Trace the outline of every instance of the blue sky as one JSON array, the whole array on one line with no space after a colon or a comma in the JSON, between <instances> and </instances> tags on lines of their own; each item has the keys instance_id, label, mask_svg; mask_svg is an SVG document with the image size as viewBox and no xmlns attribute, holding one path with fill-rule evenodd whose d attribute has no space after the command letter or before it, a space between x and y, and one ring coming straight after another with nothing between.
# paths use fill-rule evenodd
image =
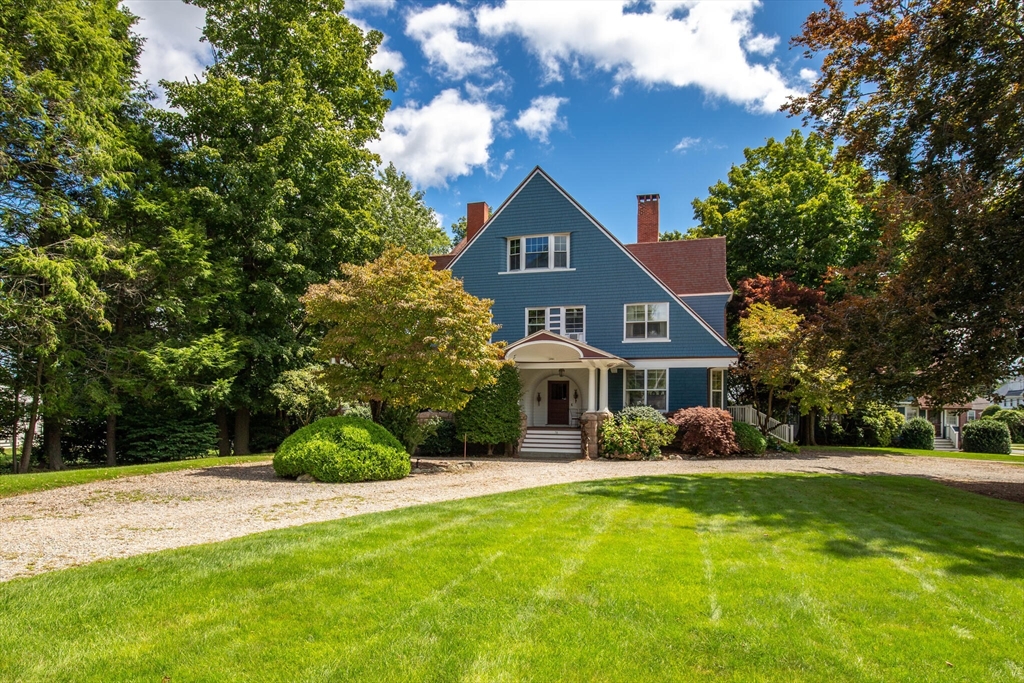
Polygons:
<instances>
[{"instance_id":1,"label":"blue sky","mask_svg":"<svg viewBox=\"0 0 1024 683\"><path fill-rule=\"evenodd\" d=\"M685 229L694 224L690 203L743 159L742 150L785 135L801 122L776 111L788 96L806 89L818 65L788 45L807 15L821 7L821 2L630 2L569 0L565 2L494 0L489 3L413 3L394 0L363 0L349 3L346 13L362 27L381 30L387 37L374 65L394 70L399 86L375 151L413 178L446 226L464 213L466 202L486 201L496 208L535 165L540 165L625 243L635 241L636 194L660 193L662 230ZM203 11L174 0L133 0L125 3L142 18L137 30L148 39L142 58L143 76L152 82L200 74L210 54L199 40Z\"/></svg>"}]
</instances>

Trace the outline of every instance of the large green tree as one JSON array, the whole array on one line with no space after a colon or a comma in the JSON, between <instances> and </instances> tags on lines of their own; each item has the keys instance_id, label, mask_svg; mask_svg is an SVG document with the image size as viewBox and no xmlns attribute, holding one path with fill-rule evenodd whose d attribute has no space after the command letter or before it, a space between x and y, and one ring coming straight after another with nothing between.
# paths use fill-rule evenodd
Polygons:
<instances>
[{"instance_id":1,"label":"large green tree","mask_svg":"<svg viewBox=\"0 0 1024 683\"><path fill-rule=\"evenodd\" d=\"M421 254L436 254L449 252L452 242L438 222L436 213L423 202L424 192L414 189L411 181L391 163L379 173L380 189L374 215L381 232L381 238L386 244L405 247L411 252Z\"/></svg>"},{"instance_id":2,"label":"large green tree","mask_svg":"<svg viewBox=\"0 0 1024 683\"><path fill-rule=\"evenodd\" d=\"M102 220L112 193L125 186L136 153L126 141L119 114L131 91L140 43L129 32L134 18L114 0L83 3L72 0L29 0L0 4L0 349L5 367L18 374L15 384L31 398L27 434L23 442L22 467L29 463L40 412L44 420L44 442L51 468L61 469L60 427L73 393L68 381L75 356L81 352L77 338L111 328L100 279L125 269L123 248L105 232Z\"/></svg>"},{"instance_id":3,"label":"large green tree","mask_svg":"<svg viewBox=\"0 0 1024 683\"><path fill-rule=\"evenodd\" d=\"M710 187L708 198L693 200L694 215L700 225L689 230L688 237L724 236L728 239L727 273L731 282L760 275L772 277L788 273L796 283L810 287L819 287L831 269L852 267L870 258L879 234L877 222L862 200L863 195L871 193L873 182L858 163L837 160L831 143L821 135L813 134L805 136L797 129L782 141L769 138L763 147L744 149L745 163L731 168L727 181L721 181Z\"/></svg>"},{"instance_id":4,"label":"large green tree","mask_svg":"<svg viewBox=\"0 0 1024 683\"><path fill-rule=\"evenodd\" d=\"M903 259L880 258L874 276L880 286L877 295L848 300L834 318L834 333L849 340L851 368L863 383L880 382L890 395L928 395L938 402L963 402L986 392L1001 378L1019 372L1024 352L1024 227L1024 36L1024 4L999 0L876 0L855 2L855 11L847 14L839 0L827 0L825 9L810 15L795 43L824 56L820 76L807 96L794 98L787 107L791 113L802 114L824 134L844 139L843 159L858 160L888 182L878 212L884 216L888 244L913 225L916 237Z\"/></svg>"},{"instance_id":5,"label":"large green tree","mask_svg":"<svg viewBox=\"0 0 1024 683\"><path fill-rule=\"evenodd\" d=\"M360 262L379 254L384 241L373 214L378 186L374 174L376 158L364 145L379 135L389 102L384 94L396 87L392 74L377 72L368 65L383 37L376 30L366 34L342 15L342 0L197 0L208 16L203 35L214 50L214 61L199 81L165 83L169 103L176 110L166 116L165 129L180 142L179 168L189 184L193 211L203 222L222 290L210 327L224 327L239 343L243 361L227 405L235 410L235 451L248 453L249 415L275 406L269 388L284 371L309 363L313 338L306 327L298 300L312 283L326 282L341 262ZM221 414L222 441L227 422Z\"/></svg>"}]
</instances>

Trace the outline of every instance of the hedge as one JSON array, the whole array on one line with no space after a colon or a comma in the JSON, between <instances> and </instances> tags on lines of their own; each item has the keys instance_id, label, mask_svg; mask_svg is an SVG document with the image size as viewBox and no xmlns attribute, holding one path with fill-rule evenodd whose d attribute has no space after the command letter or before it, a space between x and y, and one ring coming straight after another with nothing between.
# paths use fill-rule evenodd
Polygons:
<instances>
[{"instance_id":1,"label":"hedge","mask_svg":"<svg viewBox=\"0 0 1024 683\"><path fill-rule=\"evenodd\" d=\"M934 426L927 420L920 417L909 420L903 427L899 439L900 446L904 448L928 450L934 450Z\"/></svg>"},{"instance_id":2,"label":"hedge","mask_svg":"<svg viewBox=\"0 0 1024 683\"><path fill-rule=\"evenodd\" d=\"M360 417L343 416L324 418L295 432L282 443L274 457L274 469L280 477L293 477L308 474L321 482L349 482L399 479L408 475L411 468L410 459L402 444L382 426Z\"/></svg>"},{"instance_id":3,"label":"hedge","mask_svg":"<svg viewBox=\"0 0 1024 683\"><path fill-rule=\"evenodd\" d=\"M991 418L986 418L967 423L963 429L963 450L968 452L1002 454L1010 455L1011 451L1010 433L1006 424Z\"/></svg>"},{"instance_id":4,"label":"hedge","mask_svg":"<svg viewBox=\"0 0 1024 683\"><path fill-rule=\"evenodd\" d=\"M601 455L609 458L634 460L639 459L652 460L661 458L661 448L671 443L676 434L676 427L666 423L643 419L638 419L624 423L614 419L608 419L601 424L600 433Z\"/></svg>"}]
</instances>

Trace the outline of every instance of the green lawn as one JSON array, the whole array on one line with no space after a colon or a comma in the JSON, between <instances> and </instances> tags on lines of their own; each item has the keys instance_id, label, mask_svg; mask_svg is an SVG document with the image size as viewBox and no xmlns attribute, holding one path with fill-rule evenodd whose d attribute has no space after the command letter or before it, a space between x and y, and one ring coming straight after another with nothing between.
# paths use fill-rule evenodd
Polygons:
<instances>
[{"instance_id":1,"label":"green lawn","mask_svg":"<svg viewBox=\"0 0 1024 683\"><path fill-rule=\"evenodd\" d=\"M0 680L152 681L237 680L284 681L634 681L638 680L825 681L1011 681L1024 674L1024 507L913 478L794 475L652 477L573 484L419 507L270 532L216 544L97 564L0 585Z\"/></svg>"},{"instance_id":2,"label":"green lawn","mask_svg":"<svg viewBox=\"0 0 1024 683\"><path fill-rule=\"evenodd\" d=\"M187 469L192 469L263 460L268 460L273 456L265 455L213 457L147 464L112 467L90 467L51 472L47 471L22 474L10 474L0 475L0 498L19 494L123 477L149 474Z\"/></svg>"},{"instance_id":3,"label":"green lawn","mask_svg":"<svg viewBox=\"0 0 1024 683\"><path fill-rule=\"evenodd\" d=\"M976 460L983 460L1024 464L1024 459L1020 456L984 453L962 452L950 452L930 450L887 447L883 448L879 447L806 446L801 448L804 454L819 451L826 452L875 453L922 456Z\"/></svg>"}]
</instances>

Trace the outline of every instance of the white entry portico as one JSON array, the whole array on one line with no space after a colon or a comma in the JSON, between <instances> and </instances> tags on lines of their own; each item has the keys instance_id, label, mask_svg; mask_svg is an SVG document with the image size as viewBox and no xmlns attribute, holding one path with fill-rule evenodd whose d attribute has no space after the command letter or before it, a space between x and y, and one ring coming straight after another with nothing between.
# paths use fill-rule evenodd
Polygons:
<instances>
[{"instance_id":1,"label":"white entry portico","mask_svg":"<svg viewBox=\"0 0 1024 683\"><path fill-rule=\"evenodd\" d=\"M511 344L506 350L506 358L514 361L521 377L523 387L522 408L527 417L527 424L532 427L555 426L579 427L579 418L585 413L609 412L608 373L610 369L634 367L628 361L581 342L546 331L540 331Z\"/></svg>"}]
</instances>

